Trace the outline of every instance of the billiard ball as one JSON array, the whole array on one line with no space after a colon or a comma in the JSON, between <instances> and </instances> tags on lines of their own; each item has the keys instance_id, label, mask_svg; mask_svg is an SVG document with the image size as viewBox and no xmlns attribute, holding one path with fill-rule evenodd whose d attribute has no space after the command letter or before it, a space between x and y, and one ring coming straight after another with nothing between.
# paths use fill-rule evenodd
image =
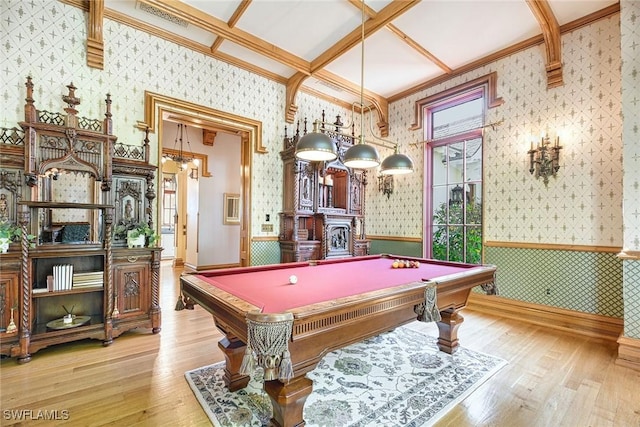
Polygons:
<instances>
[{"instance_id":1,"label":"billiard ball","mask_svg":"<svg viewBox=\"0 0 640 427\"><path fill-rule=\"evenodd\" d=\"M292 274L289 278L289 283L292 284L296 284L298 280L297 276L293 275Z\"/></svg>"}]
</instances>

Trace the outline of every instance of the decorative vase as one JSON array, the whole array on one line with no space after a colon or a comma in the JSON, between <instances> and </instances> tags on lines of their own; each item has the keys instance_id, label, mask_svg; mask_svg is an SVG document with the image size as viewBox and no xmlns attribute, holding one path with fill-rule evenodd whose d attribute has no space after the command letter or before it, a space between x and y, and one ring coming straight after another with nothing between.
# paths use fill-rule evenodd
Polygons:
<instances>
[{"instance_id":1,"label":"decorative vase","mask_svg":"<svg viewBox=\"0 0 640 427\"><path fill-rule=\"evenodd\" d=\"M0 252L2 253L6 253L8 250L10 242L10 238L6 238L2 237L4 238L0 238Z\"/></svg>"},{"instance_id":2,"label":"decorative vase","mask_svg":"<svg viewBox=\"0 0 640 427\"><path fill-rule=\"evenodd\" d=\"M144 247L145 245L145 235L143 234L138 234L136 238L131 235L135 232L133 231L128 231L127 234L127 242L128 248L139 247Z\"/></svg>"}]
</instances>

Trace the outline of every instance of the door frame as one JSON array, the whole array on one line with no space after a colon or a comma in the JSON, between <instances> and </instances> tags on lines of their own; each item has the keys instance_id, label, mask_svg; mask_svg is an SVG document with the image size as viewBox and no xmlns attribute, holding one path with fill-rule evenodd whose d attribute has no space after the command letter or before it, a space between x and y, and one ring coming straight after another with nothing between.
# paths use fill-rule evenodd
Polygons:
<instances>
[{"instance_id":1,"label":"door frame","mask_svg":"<svg viewBox=\"0 0 640 427\"><path fill-rule=\"evenodd\" d=\"M262 122L252 119L236 115L152 92L145 91L144 102L144 122L137 122L137 127L143 130L148 129L149 133L158 135L155 146L150 146L151 150L155 149L155 157L156 165L161 165L160 160L162 153L160 138L163 113L168 112L174 118L190 125L222 130L238 134L241 138L241 203L242 209L240 241L240 266L251 266L251 248L250 241L251 219L251 200L252 166L253 153L267 153L262 141ZM157 198L155 207L157 219L158 218L161 199Z\"/></svg>"}]
</instances>

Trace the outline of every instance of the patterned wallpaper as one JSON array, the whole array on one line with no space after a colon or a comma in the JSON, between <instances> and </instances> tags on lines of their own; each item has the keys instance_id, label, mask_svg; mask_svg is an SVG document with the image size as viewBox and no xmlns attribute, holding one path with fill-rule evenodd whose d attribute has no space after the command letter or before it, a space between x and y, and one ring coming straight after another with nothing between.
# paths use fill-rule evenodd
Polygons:
<instances>
[{"instance_id":1,"label":"patterned wallpaper","mask_svg":"<svg viewBox=\"0 0 640 427\"><path fill-rule=\"evenodd\" d=\"M640 1L622 0L620 18L621 25L622 77L622 113L624 117L623 133L624 155L624 222L625 226L624 235L624 248L628 250L640 251ZM640 260L624 260L624 303L625 321L624 332L625 336L640 339Z\"/></svg>"},{"instance_id":2,"label":"patterned wallpaper","mask_svg":"<svg viewBox=\"0 0 640 427\"><path fill-rule=\"evenodd\" d=\"M486 215L485 240L497 241L616 246L622 246L622 122L620 106L620 38L619 19L616 15L561 36L565 85L558 88L547 90L543 47L539 46L522 51L419 93L414 94L390 105L390 138L400 141L403 149L410 154L420 172L422 156L419 148L409 143L423 140L423 130L408 131L414 116L414 101L495 71L498 73L498 95L504 99L504 105L489 110L487 123L505 120L496 130L486 130L484 153L484 178ZM423 173L416 173L397 180L394 193L388 202L380 194L370 194L367 210L376 214L369 219L369 232L374 235L406 236L421 237ZM526 152L529 148L531 134L551 133L561 130L561 168L556 179L552 179L547 186L529 174ZM386 220L391 217L399 219L392 222Z\"/></svg>"},{"instance_id":3,"label":"patterned wallpaper","mask_svg":"<svg viewBox=\"0 0 640 427\"><path fill-rule=\"evenodd\" d=\"M111 93L114 132L120 142L131 144L141 143L143 136L135 127L137 121L143 120L143 94L147 90L261 121L263 130L263 144L268 150L267 154L253 154L252 198L253 206L252 236L277 236L279 228L278 215L281 205L281 186L272 184L282 182L281 152L285 126L284 111L285 89L282 85L119 23L104 19L105 69L101 71L87 67L85 54L86 20L81 10L52 0L21 1L17 0L1 0L0 5L0 28L3 38L0 61L2 65L3 83L0 94L1 99L0 126L13 127L24 116L25 78L30 74L34 79L36 107L51 111L61 111L63 107L60 97L66 90L66 85L73 82L82 101L78 108L82 117L103 118L105 93ZM296 120L319 118L323 108L331 120L337 113L346 118L350 112L301 92L297 99L299 109ZM261 220L269 213L274 222L274 233L261 232ZM150 137L154 148L157 136L152 133ZM152 160L158 154L153 151Z\"/></svg>"},{"instance_id":4,"label":"patterned wallpaper","mask_svg":"<svg viewBox=\"0 0 640 427\"><path fill-rule=\"evenodd\" d=\"M62 202L91 203L93 199L92 179L88 175L72 173L63 173L58 176L57 180L53 181L54 188L52 201L57 202ZM90 215L91 211L79 209L54 209L52 212L52 222L89 222L91 217Z\"/></svg>"},{"instance_id":5,"label":"patterned wallpaper","mask_svg":"<svg viewBox=\"0 0 640 427\"><path fill-rule=\"evenodd\" d=\"M624 149L624 202L625 230L624 245L625 249L640 251L640 1L622 0L621 5L621 12L620 16L621 28L622 73L622 113L624 117L623 135Z\"/></svg>"},{"instance_id":6,"label":"patterned wallpaper","mask_svg":"<svg viewBox=\"0 0 640 427\"><path fill-rule=\"evenodd\" d=\"M389 105L389 135L386 139L397 142L401 153L408 155L413 160L415 173L411 174L394 176L394 192L388 197L378 190L378 174L375 170L370 173L365 210L367 214L367 234L378 236L391 236L422 237L423 213L423 145L418 142L425 140L421 131L410 131L409 129L413 123L414 112L414 102L428 95L424 92L419 95L414 95L396 102ZM382 158L392 154L391 150L378 149Z\"/></svg>"}]
</instances>

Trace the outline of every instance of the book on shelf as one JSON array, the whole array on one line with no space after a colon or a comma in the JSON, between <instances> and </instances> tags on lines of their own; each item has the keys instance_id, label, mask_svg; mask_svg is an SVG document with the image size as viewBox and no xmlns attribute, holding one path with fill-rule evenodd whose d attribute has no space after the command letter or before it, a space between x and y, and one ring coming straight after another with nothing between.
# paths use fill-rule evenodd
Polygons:
<instances>
[{"instance_id":1,"label":"book on shelf","mask_svg":"<svg viewBox=\"0 0 640 427\"><path fill-rule=\"evenodd\" d=\"M95 272L77 273L73 275L72 287L75 289L82 288L99 287L103 287L104 271L97 271Z\"/></svg>"},{"instance_id":2,"label":"book on shelf","mask_svg":"<svg viewBox=\"0 0 640 427\"><path fill-rule=\"evenodd\" d=\"M63 265L53 265L53 291L63 291L72 289L73 265L67 264Z\"/></svg>"}]
</instances>

